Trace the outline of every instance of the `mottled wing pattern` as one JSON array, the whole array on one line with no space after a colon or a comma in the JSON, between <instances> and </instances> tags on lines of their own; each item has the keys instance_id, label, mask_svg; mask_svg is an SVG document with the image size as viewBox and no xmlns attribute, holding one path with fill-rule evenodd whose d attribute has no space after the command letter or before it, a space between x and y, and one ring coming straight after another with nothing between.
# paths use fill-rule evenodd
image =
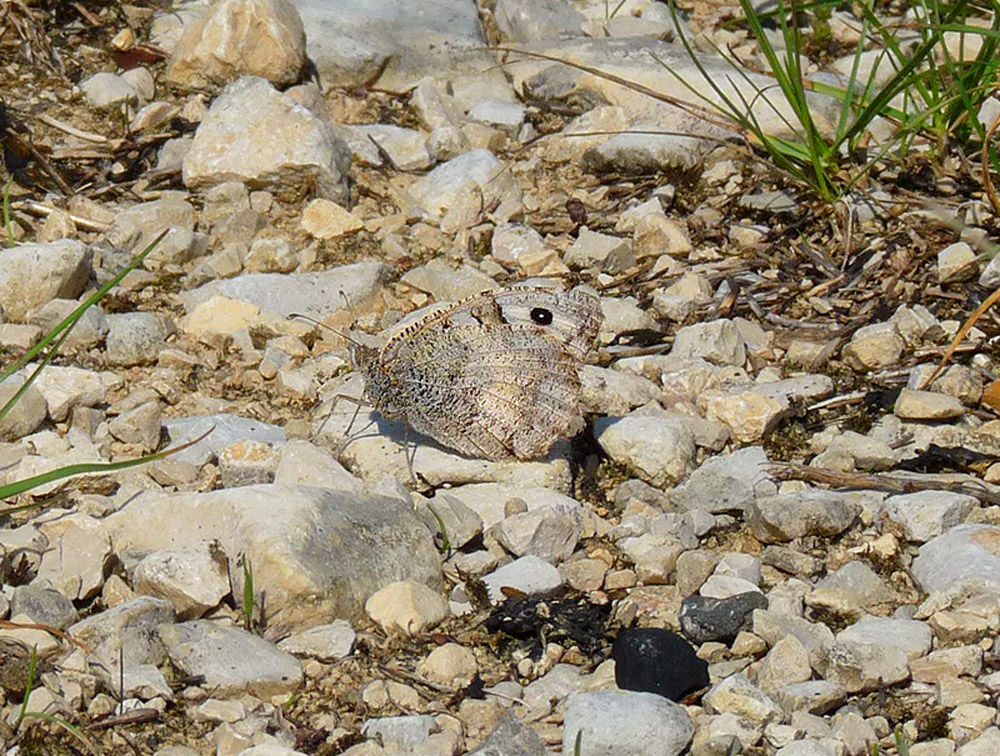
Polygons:
<instances>
[{"instance_id":1,"label":"mottled wing pattern","mask_svg":"<svg viewBox=\"0 0 1000 756\"><path fill-rule=\"evenodd\" d=\"M510 458L529 459L544 455L558 438L566 434L578 410L579 381L576 360L548 335L530 326L514 326L502 323L486 323L474 326L452 326L407 340L396 349L391 370L401 377L400 390L407 420L413 428L464 454L494 460Z\"/></svg>"},{"instance_id":2,"label":"mottled wing pattern","mask_svg":"<svg viewBox=\"0 0 1000 756\"><path fill-rule=\"evenodd\" d=\"M579 380L577 366L595 347L602 318L598 297L583 291L565 292L540 288L518 287L480 294L412 321L392 336L376 357L359 366L367 372L373 401L379 409L402 415L413 428L464 454L494 460L510 458L529 459L545 455L557 439L565 435L578 411Z\"/></svg>"},{"instance_id":3,"label":"mottled wing pattern","mask_svg":"<svg viewBox=\"0 0 1000 756\"><path fill-rule=\"evenodd\" d=\"M394 345L427 331L435 331L450 325L472 325L485 322L501 322L513 325L532 325L548 334L579 360L585 359L595 348L603 318L599 298L595 295L579 289L568 292L548 288L525 286L516 286L494 291L487 291L454 303L450 306L434 305L427 315L410 322L406 328L394 335L383 351L384 359L391 359Z\"/></svg>"}]
</instances>

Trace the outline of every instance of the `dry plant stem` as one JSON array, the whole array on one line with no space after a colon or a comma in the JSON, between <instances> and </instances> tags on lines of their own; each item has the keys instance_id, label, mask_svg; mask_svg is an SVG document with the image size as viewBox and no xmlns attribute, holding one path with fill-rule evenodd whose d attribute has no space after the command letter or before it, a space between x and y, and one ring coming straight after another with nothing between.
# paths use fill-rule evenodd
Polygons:
<instances>
[{"instance_id":1,"label":"dry plant stem","mask_svg":"<svg viewBox=\"0 0 1000 756\"><path fill-rule=\"evenodd\" d=\"M40 203L32 201L19 201L12 203L12 209L19 210L35 216L47 217L58 211L56 209ZM104 233L110 229L110 224L106 224L69 214L69 218L79 230L98 233Z\"/></svg>"},{"instance_id":2,"label":"dry plant stem","mask_svg":"<svg viewBox=\"0 0 1000 756\"><path fill-rule=\"evenodd\" d=\"M996 214L1000 214L1000 199L993 184L990 171L989 152L989 145L1000 124L1000 117L999 115L987 133L983 143L981 157L983 176L983 186Z\"/></svg>"},{"instance_id":3,"label":"dry plant stem","mask_svg":"<svg viewBox=\"0 0 1000 756\"><path fill-rule=\"evenodd\" d=\"M801 480L838 487L871 490L880 490L896 493L909 493L930 490L942 490L969 495L989 504L1000 504L1000 493L988 490L983 484L958 482L939 476L909 476L882 474L844 473L793 463L776 463L768 466L773 475L780 480Z\"/></svg>"},{"instance_id":4,"label":"dry plant stem","mask_svg":"<svg viewBox=\"0 0 1000 756\"><path fill-rule=\"evenodd\" d=\"M555 56L519 49L499 46L486 49L513 54L517 54L563 64L570 67L617 84L650 97L656 100L673 105L688 113L727 130L745 135L743 131L729 122L718 119L712 111L663 93L616 75L605 72L593 67L577 63Z\"/></svg>"},{"instance_id":5,"label":"dry plant stem","mask_svg":"<svg viewBox=\"0 0 1000 756\"><path fill-rule=\"evenodd\" d=\"M922 384L919 390L926 390L941 373L947 365L951 357L955 352L965 337L978 321L1000 298L1000 288L998 288L972 314L957 333L938 366Z\"/></svg>"},{"instance_id":6,"label":"dry plant stem","mask_svg":"<svg viewBox=\"0 0 1000 756\"><path fill-rule=\"evenodd\" d=\"M105 144L109 142L108 138L102 135L90 132L84 131L57 119L47 114L42 114L38 116L39 121L59 130L81 139L99 144Z\"/></svg>"},{"instance_id":7,"label":"dry plant stem","mask_svg":"<svg viewBox=\"0 0 1000 756\"><path fill-rule=\"evenodd\" d=\"M156 709L148 708L142 708L134 709L122 714L110 715L105 718L86 725L86 729L91 730L101 730L115 727L139 724L157 721L160 717L160 712Z\"/></svg>"},{"instance_id":8,"label":"dry plant stem","mask_svg":"<svg viewBox=\"0 0 1000 756\"><path fill-rule=\"evenodd\" d=\"M101 28L103 24L100 19L95 16L78 2L71 2L72 7L76 9L85 20L92 26L96 28Z\"/></svg>"},{"instance_id":9,"label":"dry plant stem","mask_svg":"<svg viewBox=\"0 0 1000 756\"><path fill-rule=\"evenodd\" d=\"M95 654L87 645L75 639L65 632L59 629L49 625L33 623L24 623L0 620L0 628L13 630L26 629L40 630L49 633L58 637L62 640L76 646L88 654Z\"/></svg>"}]
</instances>

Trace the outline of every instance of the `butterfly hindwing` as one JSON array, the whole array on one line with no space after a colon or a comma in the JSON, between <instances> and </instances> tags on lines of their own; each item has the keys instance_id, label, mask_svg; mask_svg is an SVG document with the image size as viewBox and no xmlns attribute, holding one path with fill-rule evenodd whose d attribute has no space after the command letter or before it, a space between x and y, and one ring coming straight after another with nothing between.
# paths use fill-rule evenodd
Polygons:
<instances>
[{"instance_id":1,"label":"butterfly hindwing","mask_svg":"<svg viewBox=\"0 0 1000 756\"><path fill-rule=\"evenodd\" d=\"M369 397L378 410L402 417L417 430L468 456L497 460L513 457L525 460L545 455L557 439L566 435L578 411L579 384L578 363L594 349L602 318L598 297L585 291L568 292L522 286L479 294L451 305L440 305L397 328L374 359L360 366L368 375Z\"/></svg>"}]
</instances>

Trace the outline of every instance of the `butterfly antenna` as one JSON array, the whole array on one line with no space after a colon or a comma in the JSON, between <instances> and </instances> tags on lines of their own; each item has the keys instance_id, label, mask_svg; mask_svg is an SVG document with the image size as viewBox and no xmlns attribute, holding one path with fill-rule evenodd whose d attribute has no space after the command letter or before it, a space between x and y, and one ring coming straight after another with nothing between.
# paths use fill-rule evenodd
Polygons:
<instances>
[{"instance_id":1,"label":"butterfly antenna","mask_svg":"<svg viewBox=\"0 0 1000 756\"><path fill-rule=\"evenodd\" d=\"M325 329L337 335L354 345L361 346L360 343L346 332L334 328L308 315L297 313L291 313L286 317L289 319L302 319L314 325Z\"/></svg>"}]
</instances>

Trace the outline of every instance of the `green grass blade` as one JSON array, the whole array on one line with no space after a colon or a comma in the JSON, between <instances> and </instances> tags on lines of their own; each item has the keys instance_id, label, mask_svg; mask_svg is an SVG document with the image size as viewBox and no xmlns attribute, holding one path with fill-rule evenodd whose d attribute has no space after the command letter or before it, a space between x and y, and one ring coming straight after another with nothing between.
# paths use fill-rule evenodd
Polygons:
<instances>
[{"instance_id":1,"label":"green grass blade","mask_svg":"<svg viewBox=\"0 0 1000 756\"><path fill-rule=\"evenodd\" d=\"M72 329L88 310L102 300L110 290L124 279L126 275L137 268L156 247L170 230L165 229L127 266L78 307L20 359L11 366L0 373L0 384L20 370L51 344L55 343L47 356L43 365L47 365L55 356L66 337ZM11 398L0 409L0 422L33 383L40 371L36 370Z\"/></svg>"},{"instance_id":2,"label":"green grass blade","mask_svg":"<svg viewBox=\"0 0 1000 756\"><path fill-rule=\"evenodd\" d=\"M3 196L3 223L7 238L7 246L12 247L16 246L16 239L14 238L11 212L10 197L10 193L13 183L13 177L10 177L4 189Z\"/></svg>"},{"instance_id":3,"label":"green grass blade","mask_svg":"<svg viewBox=\"0 0 1000 756\"><path fill-rule=\"evenodd\" d=\"M197 438L180 446L134 459L110 463L83 463L65 466L51 471L0 486L0 499L7 499L48 483L82 474L104 472L114 472L161 460L185 450L202 441L214 431L214 426ZM0 517L42 506L40 502L0 510Z\"/></svg>"},{"instance_id":4,"label":"green grass blade","mask_svg":"<svg viewBox=\"0 0 1000 756\"><path fill-rule=\"evenodd\" d=\"M244 580L243 599L244 627L247 632L252 632L253 626L253 618L256 600L254 576L252 564L248 556L244 553L241 560Z\"/></svg>"},{"instance_id":5,"label":"green grass blade","mask_svg":"<svg viewBox=\"0 0 1000 756\"><path fill-rule=\"evenodd\" d=\"M92 756L103 756L103 752L98 745L89 739L78 727L63 719L44 712L32 712L25 715L25 719L35 719L45 721L63 728L71 735L77 739Z\"/></svg>"},{"instance_id":6,"label":"green grass blade","mask_svg":"<svg viewBox=\"0 0 1000 756\"><path fill-rule=\"evenodd\" d=\"M24 695L14 729L16 731L24 720L26 715L30 697L34 689L35 681L35 677L37 670L37 646L33 646L29 660L29 664L28 675Z\"/></svg>"}]
</instances>

